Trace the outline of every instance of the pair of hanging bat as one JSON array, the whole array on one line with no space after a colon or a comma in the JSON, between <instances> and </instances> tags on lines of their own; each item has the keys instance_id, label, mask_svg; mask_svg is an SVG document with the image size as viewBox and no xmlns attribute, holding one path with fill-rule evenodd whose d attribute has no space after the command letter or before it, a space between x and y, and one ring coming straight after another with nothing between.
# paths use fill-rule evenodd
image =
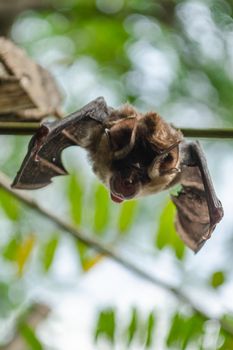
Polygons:
<instances>
[{"instance_id":1,"label":"pair of hanging bat","mask_svg":"<svg viewBox=\"0 0 233 350\"><path fill-rule=\"evenodd\" d=\"M123 201L156 193L168 189L177 184L181 184L181 190L177 195L171 197L177 209L176 224L177 231L187 246L196 253L210 237L216 225L223 218L223 211L221 203L215 193L204 154L198 142L188 142L184 140L181 132L163 120L158 114L153 112L141 114L128 104L117 110L109 107L101 96L78 111L60 121L43 124L30 141L27 154L11 187L21 189L35 189L43 187L51 183L51 177L68 174L61 163L61 151L67 147L77 145L86 149L92 162L94 172L110 191L112 200L119 203Z\"/></svg>"}]
</instances>

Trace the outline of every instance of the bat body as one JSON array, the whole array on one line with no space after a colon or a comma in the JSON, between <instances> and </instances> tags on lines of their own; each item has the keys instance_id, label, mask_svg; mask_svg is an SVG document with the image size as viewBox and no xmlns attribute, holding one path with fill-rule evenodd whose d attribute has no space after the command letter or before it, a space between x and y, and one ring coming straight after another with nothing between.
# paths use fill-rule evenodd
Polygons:
<instances>
[{"instance_id":1,"label":"bat body","mask_svg":"<svg viewBox=\"0 0 233 350\"><path fill-rule=\"evenodd\" d=\"M177 208L176 228L179 234L186 244L196 253L210 236L216 225L221 219L223 215L222 206L215 193L204 155L198 142L188 143L183 139L182 133L167 123L157 114L152 112L144 114L139 113L131 105L126 105L117 110L107 106L103 98L98 98L87 105L79 111L72 114L61 121L48 124L43 124L31 140L28 148L28 152L11 187L22 189L34 189L43 187L49 184L53 176L68 174L61 163L61 151L67 147L77 145L86 149L93 166L93 170L102 182L109 188L112 200L118 202L151 194L165 190L177 184L181 184L182 189L177 196L172 198Z\"/></svg>"}]
</instances>

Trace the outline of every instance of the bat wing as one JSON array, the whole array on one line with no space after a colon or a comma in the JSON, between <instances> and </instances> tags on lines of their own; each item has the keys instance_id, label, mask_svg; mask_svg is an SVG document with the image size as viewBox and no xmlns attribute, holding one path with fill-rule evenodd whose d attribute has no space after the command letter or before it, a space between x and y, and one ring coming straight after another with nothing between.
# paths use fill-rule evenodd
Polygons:
<instances>
[{"instance_id":1,"label":"bat wing","mask_svg":"<svg viewBox=\"0 0 233 350\"><path fill-rule=\"evenodd\" d=\"M216 224L223 218L223 209L221 203L217 197L214 189L208 169L206 160L202 150L198 142L194 142L185 145L183 149L184 164L182 168L181 181L182 189L177 196L172 196L172 199L177 208L176 227L177 231L183 240L194 252L198 252L204 244L210 237L215 228Z\"/></svg>"},{"instance_id":2,"label":"bat wing","mask_svg":"<svg viewBox=\"0 0 233 350\"><path fill-rule=\"evenodd\" d=\"M12 188L25 189L36 189L41 188L51 183L52 176L67 175L67 172L62 164L61 158L61 154L64 149L70 146L79 145L84 133L87 132L88 125L85 121L94 121L98 124L103 123L108 116L108 108L105 101L101 96L78 111L73 113L69 116L60 121L52 122L54 123L43 124L32 138L29 144L27 154L12 184Z\"/></svg>"}]
</instances>

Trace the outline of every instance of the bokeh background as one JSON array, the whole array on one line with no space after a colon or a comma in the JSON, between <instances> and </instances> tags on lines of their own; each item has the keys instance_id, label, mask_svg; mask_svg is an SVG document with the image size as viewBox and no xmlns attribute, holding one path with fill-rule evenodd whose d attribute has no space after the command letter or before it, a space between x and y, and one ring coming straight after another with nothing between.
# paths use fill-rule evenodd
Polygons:
<instances>
[{"instance_id":1,"label":"bokeh background","mask_svg":"<svg viewBox=\"0 0 233 350\"><path fill-rule=\"evenodd\" d=\"M227 319L232 326L233 300L233 228L232 140L202 140L217 193L223 204L225 213L224 219L218 226L211 239L196 256L184 246L173 228L174 209L169 200L169 194L165 193L118 205L111 202L108 193L92 174L85 152L75 147L63 151L63 161L71 176L55 178L52 185L47 188L31 193L43 206L111 246L142 269L182 291L201 309L210 316L209 321L194 311L187 303L180 301L171 293L141 279L115 263L72 239L53 224L14 199L1 188L0 194L0 342L4 350L47 349L61 350L86 349L191 349L233 349L233 337L222 330L217 319ZM52 1L26 0L0 0L0 34L9 37L36 61L53 73L64 96L63 109L67 114L80 108L92 99L102 95L110 106L116 107L128 101L142 111L154 110L178 127L233 127L233 4L231 0L157 0L56 0ZM25 154L29 137L0 136L0 158L1 170L13 179ZM34 327L30 315L38 316L38 303L44 314Z\"/></svg>"}]
</instances>

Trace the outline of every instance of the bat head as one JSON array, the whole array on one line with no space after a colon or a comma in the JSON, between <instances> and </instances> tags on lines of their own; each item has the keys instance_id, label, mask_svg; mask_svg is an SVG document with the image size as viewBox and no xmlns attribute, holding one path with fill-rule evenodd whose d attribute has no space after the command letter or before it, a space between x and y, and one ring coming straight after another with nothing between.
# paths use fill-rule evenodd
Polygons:
<instances>
[{"instance_id":1,"label":"bat head","mask_svg":"<svg viewBox=\"0 0 233 350\"><path fill-rule=\"evenodd\" d=\"M116 202L121 202L126 199L130 199L147 195L152 194L167 188L177 175L180 160L179 153L179 144L182 139L182 134L172 126L168 124L156 113L148 113L144 115L140 114L130 106L126 106L119 112L121 117L113 116L107 129L106 134L111 152L111 161L108 162L108 170L104 176L103 180L110 189L112 199Z\"/></svg>"}]
</instances>

